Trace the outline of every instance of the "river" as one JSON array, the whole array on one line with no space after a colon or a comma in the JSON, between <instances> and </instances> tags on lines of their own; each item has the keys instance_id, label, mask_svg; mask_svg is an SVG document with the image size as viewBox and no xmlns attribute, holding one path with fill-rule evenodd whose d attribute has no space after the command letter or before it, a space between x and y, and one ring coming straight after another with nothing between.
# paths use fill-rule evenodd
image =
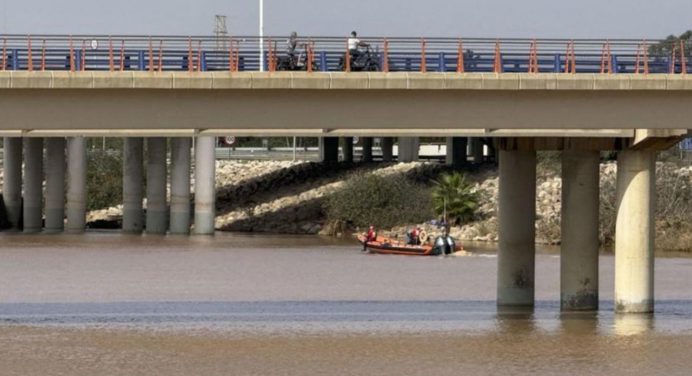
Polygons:
<instances>
[{"instance_id":1,"label":"river","mask_svg":"<svg viewBox=\"0 0 692 376\"><path fill-rule=\"evenodd\" d=\"M553 248L539 251L536 262L536 308L531 311L498 311L495 306L496 257L487 246L468 245L475 254L464 257L404 257L361 254L353 242L327 238L291 236L260 236L219 234L214 237L181 237L131 236L105 232L82 235L0 235L0 375L519 375L590 375L690 375L692 338L692 258L658 258L656 266L656 315L613 315L613 256L601 255L601 310L596 314L559 315L559 259Z\"/></svg>"}]
</instances>

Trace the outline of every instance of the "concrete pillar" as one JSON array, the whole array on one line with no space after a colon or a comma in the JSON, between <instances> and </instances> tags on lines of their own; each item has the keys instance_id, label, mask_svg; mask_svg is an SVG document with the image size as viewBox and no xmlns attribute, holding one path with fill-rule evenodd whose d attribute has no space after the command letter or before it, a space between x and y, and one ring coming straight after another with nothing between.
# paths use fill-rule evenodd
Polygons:
<instances>
[{"instance_id":1,"label":"concrete pillar","mask_svg":"<svg viewBox=\"0 0 692 376\"><path fill-rule=\"evenodd\" d=\"M398 161L406 163L411 162L418 161L419 153L419 138L415 137L399 137L398 140L399 144L398 151Z\"/></svg>"},{"instance_id":2,"label":"concrete pillar","mask_svg":"<svg viewBox=\"0 0 692 376\"><path fill-rule=\"evenodd\" d=\"M446 140L446 164L451 166L455 169L460 169L466 164L467 138L465 137L448 137Z\"/></svg>"},{"instance_id":3,"label":"concrete pillar","mask_svg":"<svg viewBox=\"0 0 692 376\"><path fill-rule=\"evenodd\" d=\"M654 303L654 229L655 193L655 164L656 152L648 150L630 150L618 152L617 188L618 202L615 242L615 308L618 313L653 313Z\"/></svg>"},{"instance_id":4,"label":"concrete pillar","mask_svg":"<svg viewBox=\"0 0 692 376\"><path fill-rule=\"evenodd\" d=\"M388 162L388 163L393 161L393 147L394 139L391 137L383 137L381 140L381 144L382 156L383 162Z\"/></svg>"},{"instance_id":5,"label":"concrete pillar","mask_svg":"<svg viewBox=\"0 0 692 376\"><path fill-rule=\"evenodd\" d=\"M147 193L146 228L146 232L152 234L166 234L168 225L166 192L167 174L167 168L166 164L167 158L167 142L166 138L156 138L147 138L147 167L146 171L147 181L146 187Z\"/></svg>"},{"instance_id":6,"label":"concrete pillar","mask_svg":"<svg viewBox=\"0 0 692 376\"><path fill-rule=\"evenodd\" d=\"M362 161L365 162L372 162L373 160L373 151L372 153L373 145L373 138L371 137L365 137L363 138L362 139Z\"/></svg>"},{"instance_id":7,"label":"concrete pillar","mask_svg":"<svg viewBox=\"0 0 692 376\"><path fill-rule=\"evenodd\" d=\"M189 234L190 230L190 218L191 210L190 191L191 147L191 138L173 138L171 144L171 192L170 215L170 230L171 234Z\"/></svg>"},{"instance_id":8,"label":"concrete pillar","mask_svg":"<svg viewBox=\"0 0 692 376\"><path fill-rule=\"evenodd\" d=\"M535 205L536 183L536 151L500 151L499 180L499 233L497 303L500 306L533 306L534 302L535 262Z\"/></svg>"},{"instance_id":9,"label":"concrete pillar","mask_svg":"<svg viewBox=\"0 0 692 376\"><path fill-rule=\"evenodd\" d=\"M482 163L484 160L484 155L483 151L484 151L483 147L484 145L481 138L470 138L471 153L474 163L479 164L477 163Z\"/></svg>"},{"instance_id":10,"label":"concrete pillar","mask_svg":"<svg viewBox=\"0 0 692 376\"><path fill-rule=\"evenodd\" d=\"M24 154L25 158L24 169L24 184L23 227L24 232L33 233L42 231L43 223L42 211L43 207L42 203L43 197L43 138L24 138Z\"/></svg>"},{"instance_id":11,"label":"concrete pillar","mask_svg":"<svg viewBox=\"0 0 692 376\"><path fill-rule=\"evenodd\" d=\"M64 137L46 138L46 167L45 171L46 185L45 216L45 230L48 232L61 232L64 230L65 212L65 151L66 141Z\"/></svg>"},{"instance_id":12,"label":"concrete pillar","mask_svg":"<svg viewBox=\"0 0 692 376\"><path fill-rule=\"evenodd\" d=\"M84 232L86 225L86 206L87 194L86 179L87 171L86 140L82 137L73 137L68 139L67 144L67 156L68 161L67 168L68 184L66 209L67 219L67 231L74 233Z\"/></svg>"},{"instance_id":13,"label":"concrete pillar","mask_svg":"<svg viewBox=\"0 0 692 376\"><path fill-rule=\"evenodd\" d=\"M336 137L323 137L319 139L319 161L327 163L338 162L338 155L339 139Z\"/></svg>"},{"instance_id":14,"label":"concrete pillar","mask_svg":"<svg viewBox=\"0 0 692 376\"><path fill-rule=\"evenodd\" d=\"M4 202L7 212L8 220L14 230L18 229L22 226L20 222L22 213L22 138L12 138L4 137L3 154L3 166L4 170L3 193Z\"/></svg>"},{"instance_id":15,"label":"concrete pillar","mask_svg":"<svg viewBox=\"0 0 692 376\"><path fill-rule=\"evenodd\" d=\"M562 159L561 258L561 311L579 311L598 310L598 296L599 240L598 236L599 226L599 151L563 151Z\"/></svg>"},{"instance_id":16,"label":"concrete pillar","mask_svg":"<svg viewBox=\"0 0 692 376\"><path fill-rule=\"evenodd\" d=\"M349 163L353 162L354 158L353 157L354 150L353 143L353 137L343 137L340 139L341 143L342 153L344 162L349 162Z\"/></svg>"},{"instance_id":17,"label":"concrete pillar","mask_svg":"<svg viewBox=\"0 0 692 376\"><path fill-rule=\"evenodd\" d=\"M122 231L128 233L142 233L144 223L143 208L143 191L144 187L143 174L143 138L125 138L123 145L123 214Z\"/></svg>"},{"instance_id":18,"label":"concrete pillar","mask_svg":"<svg viewBox=\"0 0 692 376\"><path fill-rule=\"evenodd\" d=\"M195 202L194 225L194 233L198 235L213 235L215 231L215 201L216 197L215 182L215 137L200 137L196 139L195 152Z\"/></svg>"}]
</instances>

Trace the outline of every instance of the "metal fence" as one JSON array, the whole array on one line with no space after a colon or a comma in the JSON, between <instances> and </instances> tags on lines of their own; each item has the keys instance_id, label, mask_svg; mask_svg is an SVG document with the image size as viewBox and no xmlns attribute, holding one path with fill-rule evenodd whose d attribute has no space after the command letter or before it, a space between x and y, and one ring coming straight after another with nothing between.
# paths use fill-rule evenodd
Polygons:
<instances>
[{"instance_id":1,"label":"metal fence","mask_svg":"<svg viewBox=\"0 0 692 376\"><path fill-rule=\"evenodd\" d=\"M371 45L371 57L378 63L368 69L395 72L477 72L588 73L688 73L690 52L686 42L674 43L660 41L563 39L398 38L362 37L362 41ZM0 35L0 70L135 71L243 71L274 70L278 59L285 54L287 37L275 36L264 38L265 50L260 54L258 37L249 36L224 39L202 36L188 37L180 36L26 35ZM302 69L327 72L350 70L346 37L300 37L301 53L311 57Z\"/></svg>"}]
</instances>

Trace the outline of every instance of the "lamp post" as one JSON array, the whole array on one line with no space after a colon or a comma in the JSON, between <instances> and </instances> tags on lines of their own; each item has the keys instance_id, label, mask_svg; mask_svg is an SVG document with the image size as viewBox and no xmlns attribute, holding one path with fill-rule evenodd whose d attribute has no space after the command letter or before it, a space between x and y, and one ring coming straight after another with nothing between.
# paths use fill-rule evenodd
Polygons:
<instances>
[{"instance_id":1,"label":"lamp post","mask_svg":"<svg viewBox=\"0 0 692 376\"><path fill-rule=\"evenodd\" d=\"M264 71L264 39L263 41L264 33L264 0L259 0L259 71L262 72Z\"/></svg>"}]
</instances>

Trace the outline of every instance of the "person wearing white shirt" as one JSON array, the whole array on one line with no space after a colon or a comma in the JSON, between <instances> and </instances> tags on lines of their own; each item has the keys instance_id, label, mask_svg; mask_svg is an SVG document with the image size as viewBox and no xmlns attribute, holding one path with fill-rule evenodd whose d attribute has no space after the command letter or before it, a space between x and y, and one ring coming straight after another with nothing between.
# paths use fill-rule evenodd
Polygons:
<instances>
[{"instance_id":1,"label":"person wearing white shirt","mask_svg":"<svg viewBox=\"0 0 692 376\"><path fill-rule=\"evenodd\" d=\"M357 38L357 31L352 31L349 39L348 40L348 47L351 58L352 61L356 60L360 55L359 47L366 47L370 45L363 42Z\"/></svg>"}]
</instances>

